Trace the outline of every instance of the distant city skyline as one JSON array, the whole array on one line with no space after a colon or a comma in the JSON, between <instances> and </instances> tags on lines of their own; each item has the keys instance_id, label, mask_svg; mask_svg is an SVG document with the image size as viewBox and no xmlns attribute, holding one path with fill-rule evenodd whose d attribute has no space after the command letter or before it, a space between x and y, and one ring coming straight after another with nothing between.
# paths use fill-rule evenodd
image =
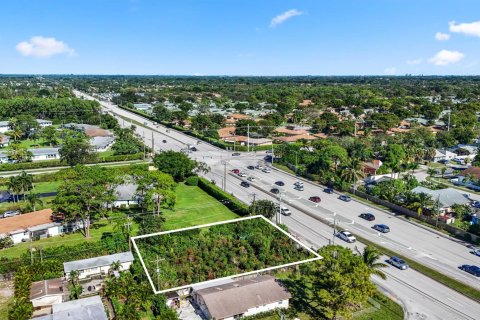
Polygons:
<instances>
[{"instance_id":1,"label":"distant city skyline","mask_svg":"<svg viewBox=\"0 0 480 320\"><path fill-rule=\"evenodd\" d=\"M128 74L143 75L250 75L254 76L323 75L480 75L480 1L472 0L361 0L301 0L297 1L275 0L187 0L165 1L143 0L82 0L62 1L4 0L0 17L0 74Z\"/></svg>"}]
</instances>

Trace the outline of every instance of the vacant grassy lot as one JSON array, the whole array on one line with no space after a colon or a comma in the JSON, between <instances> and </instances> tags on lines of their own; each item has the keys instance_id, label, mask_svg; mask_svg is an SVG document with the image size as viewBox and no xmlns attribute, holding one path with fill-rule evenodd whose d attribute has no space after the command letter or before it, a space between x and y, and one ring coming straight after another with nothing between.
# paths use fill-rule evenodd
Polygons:
<instances>
[{"instance_id":1,"label":"vacant grassy lot","mask_svg":"<svg viewBox=\"0 0 480 320\"><path fill-rule=\"evenodd\" d=\"M183 184L179 184L176 189L177 195L177 203L173 211L164 211L164 216L166 220L165 225L165 229L168 230L203 224L237 218L238 216L222 204L196 186L187 186Z\"/></svg>"},{"instance_id":2,"label":"vacant grassy lot","mask_svg":"<svg viewBox=\"0 0 480 320\"><path fill-rule=\"evenodd\" d=\"M223 205L197 187L187 186L183 184L179 184L176 189L177 195L177 204L173 210L166 210L164 213L165 221L165 229L173 229L236 218L238 216ZM33 242L34 246L43 248L60 246L61 245L75 245L80 242L87 241L81 232L72 234L43 239ZM126 218L125 213L117 212L108 219L102 220L92 224L90 241L99 241L104 232L112 232L115 226L115 222ZM30 243L21 243L12 247L0 251L1 257L11 258L18 257L30 249ZM132 226L134 234L138 231L138 225L132 221ZM46 204L50 203L53 198L45 198Z\"/></svg>"},{"instance_id":3,"label":"vacant grassy lot","mask_svg":"<svg viewBox=\"0 0 480 320\"><path fill-rule=\"evenodd\" d=\"M0 282L0 319L7 319L8 317L8 311L9 305L13 300L14 289L13 288L13 281L6 281L4 282Z\"/></svg>"}]
</instances>

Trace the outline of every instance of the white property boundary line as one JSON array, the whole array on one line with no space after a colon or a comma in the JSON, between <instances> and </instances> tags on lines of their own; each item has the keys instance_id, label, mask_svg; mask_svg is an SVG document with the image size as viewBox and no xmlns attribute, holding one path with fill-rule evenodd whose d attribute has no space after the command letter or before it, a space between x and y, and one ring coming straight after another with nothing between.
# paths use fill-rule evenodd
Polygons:
<instances>
[{"instance_id":1,"label":"white property boundary line","mask_svg":"<svg viewBox=\"0 0 480 320\"><path fill-rule=\"evenodd\" d=\"M252 216L229 220L211 223L207 224L160 232L137 236L131 238L132 242L149 281L155 294L164 293L192 287L194 285L211 283L216 281L249 275L281 268L297 265L322 259L320 255L285 231L272 222L268 219L261 215L255 215L257 216ZM161 235L174 233L207 227L243 221L253 219L262 219L271 225L315 256L316 257L300 261L262 269L224 277L214 279L196 283L163 290L156 290L155 286L142 257L135 241L137 239L141 239Z\"/></svg>"}]
</instances>

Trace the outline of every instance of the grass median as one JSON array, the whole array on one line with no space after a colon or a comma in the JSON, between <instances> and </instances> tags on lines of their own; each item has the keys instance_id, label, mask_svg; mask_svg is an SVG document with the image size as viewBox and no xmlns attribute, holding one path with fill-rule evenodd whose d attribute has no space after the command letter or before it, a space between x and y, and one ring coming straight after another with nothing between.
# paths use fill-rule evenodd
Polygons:
<instances>
[{"instance_id":1,"label":"grass median","mask_svg":"<svg viewBox=\"0 0 480 320\"><path fill-rule=\"evenodd\" d=\"M356 234L355 235L358 241L370 246L375 247L381 252L386 255L391 256L395 256L399 257L404 260L409 264L411 268L452 289L480 303L480 291L468 285L454 279L444 274L422 264L414 260L405 257L389 249L382 246L376 244Z\"/></svg>"}]
</instances>

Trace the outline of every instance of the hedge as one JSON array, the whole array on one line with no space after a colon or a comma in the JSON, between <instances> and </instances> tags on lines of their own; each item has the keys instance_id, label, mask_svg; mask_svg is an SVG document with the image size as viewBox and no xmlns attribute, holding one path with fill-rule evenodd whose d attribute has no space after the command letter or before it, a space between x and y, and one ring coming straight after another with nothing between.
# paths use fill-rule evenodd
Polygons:
<instances>
[{"instance_id":1,"label":"hedge","mask_svg":"<svg viewBox=\"0 0 480 320\"><path fill-rule=\"evenodd\" d=\"M32 169L37 169L55 167L67 166L66 163L62 162L59 160L45 160L47 161L32 162L14 163L0 164L0 171L12 171ZM98 158L93 161L89 161L88 164L101 163L114 162L127 161L138 160L142 160L145 154L142 153L136 153L138 154L124 155L116 155Z\"/></svg>"},{"instance_id":2,"label":"hedge","mask_svg":"<svg viewBox=\"0 0 480 320\"><path fill-rule=\"evenodd\" d=\"M249 214L249 206L240 201L236 198L230 194L222 190L214 184L206 179L200 177L198 182L198 186L204 191L211 196L223 203L227 207L234 212L241 216L245 216Z\"/></svg>"},{"instance_id":3,"label":"hedge","mask_svg":"<svg viewBox=\"0 0 480 320\"><path fill-rule=\"evenodd\" d=\"M185 184L188 186L197 186L198 184L199 179L198 176L190 176L186 179Z\"/></svg>"}]
</instances>

